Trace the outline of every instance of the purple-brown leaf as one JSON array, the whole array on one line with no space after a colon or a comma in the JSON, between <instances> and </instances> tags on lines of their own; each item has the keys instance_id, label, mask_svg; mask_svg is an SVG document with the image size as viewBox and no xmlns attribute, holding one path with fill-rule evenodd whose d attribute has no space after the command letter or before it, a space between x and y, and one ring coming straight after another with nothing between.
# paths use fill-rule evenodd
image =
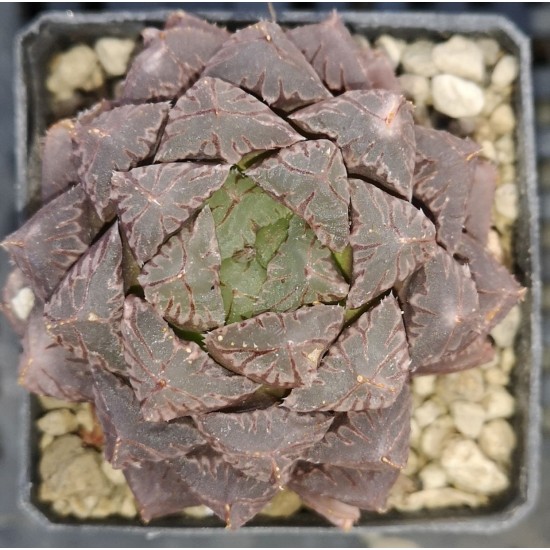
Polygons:
<instances>
[{"instance_id":1,"label":"purple-brown leaf","mask_svg":"<svg viewBox=\"0 0 550 550\"><path fill-rule=\"evenodd\" d=\"M209 207L204 207L192 224L187 224L161 247L160 252L147 263L138 279L144 290L146 298L167 321L181 328L198 331L204 331L223 325L225 320L225 312L220 287L219 271L221 260L215 233L214 221Z\"/></svg>"},{"instance_id":2,"label":"purple-brown leaf","mask_svg":"<svg viewBox=\"0 0 550 550\"><path fill-rule=\"evenodd\" d=\"M278 486L246 476L224 461L220 455L208 450L187 459L182 459L177 462L180 474L192 491L199 498L200 502L213 510L215 514L223 520L229 529L237 529L260 512L278 491Z\"/></svg>"},{"instance_id":3,"label":"purple-brown leaf","mask_svg":"<svg viewBox=\"0 0 550 550\"><path fill-rule=\"evenodd\" d=\"M309 450L305 458L310 462L318 464L322 463L351 468L372 470L403 469L407 465L409 446L411 409L412 405L409 387L406 385L394 404L386 408L376 410L344 413L337 417L323 439Z\"/></svg>"},{"instance_id":4,"label":"purple-brown leaf","mask_svg":"<svg viewBox=\"0 0 550 550\"><path fill-rule=\"evenodd\" d=\"M349 219L348 215L350 195L346 171L341 154L337 147L327 140L319 140L300 143L285 149L256 165L246 173L263 189L305 220L313 230L321 243L335 251L341 252L349 242Z\"/></svg>"},{"instance_id":5,"label":"purple-brown leaf","mask_svg":"<svg viewBox=\"0 0 550 550\"><path fill-rule=\"evenodd\" d=\"M49 332L56 337L59 343L77 356L91 363L97 363L113 372L125 374L126 368L124 360L120 328L124 298L121 263L122 259L122 248L118 228L118 224L114 224L88 251L71 269L45 307L46 327Z\"/></svg>"},{"instance_id":6,"label":"purple-brown leaf","mask_svg":"<svg viewBox=\"0 0 550 550\"><path fill-rule=\"evenodd\" d=\"M143 415L146 420L155 422L166 421L186 415L207 412L235 404L255 392L259 386L246 378L235 375L216 363L195 342L186 342L177 338L164 320L156 312L152 306L136 297L129 296L125 301L123 331L126 360L129 366L129 378L140 404Z\"/></svg>"},{"instance_id":7,"label":"purple-brown leaf","mask_svg":"<svg viewBox=\"0 0 550 550\"><path fill-rule=\"evenodd\" d=\"M314 135L323 135L336 142L342 151L345 164L350 174L370 178L409 200L412 195L412 181L415 159L415 138L412 107L401 95L383 90L354 90L305 108L288 117L303 130Z\"/></svg>"},{"instance_id":8,"label":"purple-brown leaf","mask_svg":"<svg viewBox=\"0 0 550 550\"><path fill-rule=\"evenodd\" d=\"M86 192L92 201L100 218L107 221L113 218L116 212L111 195L111 178L114 170L125 171L134 167L141 161L154 154L158 140L158 133L166 118L169 108L169 103L154 103L156 104L124 105L102 113L86 123L79 119L75 132L75 139L80 163L78 173Z\"/></svg>"},{"instance_id":9,"label":"purple-brown leaf","mask_svg":"<svg viewBox=\"0 0 550 550\"><path fill-rule=\"evenodd\" d=\"M247 154L289 146L304 139L301 135L294 131L291 126L256 98L233 85L217 78L203 77L182 96L170 112L167 125L163 134L156 157L156 161L165 162L180 160L217 160L235 165Z\"/></svg>"},{"instance_id":10,"label":"purple-brown leaf","mask_svg":"<svg viewBox=\"0 0 550 550\"><path fill-rule=\"evenodd\" d=\"M199 75L206 63L227 39L230 35L227 31L182 11L169 16L164 31L149 27L143 31L145 48L134 60L125 79L123 97L132 100L167 99L174 98L187 89Z\"/></svg>"},{"instance_id":11,"label":"purple-brown leaf","mask_svg":"<svg viewBox=\"0 0 550 550\"><path fill-rule=\"evenodd\" d=\"M407 342L401 311L394 296L388 296L376 307L363 315L351 326L344 331L323 360L311 387L294 389L284 401L284 406L296 411L359 411L389 407L399 396L408 374L409 358Z\"/></svg>"},{"instance_id":12,"label":"purple-brown leaf","mask_svg":"<svg viewBox=\"0 0 550 550\"><path fill-rule=\"evenodd\" d=\"M20 228L6 238L2 244L29 282L35 294L42 300L47 300L61 281L67 271L88 248L100 228L93 208L80 185L70 189L44 206Z\"/></svg>"},{"instance_id":13,"label":"purple-brown leaf","mask_svg":"<svg viewBox=\"0 0 550 550\"><path fill-rule=\"evenodd\" d=\"M189 489L188 484L184 482L179 469L179 461L149 462L144 462L134 466L127 466L124 470L125 477L137 501L139 514L142 520L147 523L155 518L175 514L181 514L183 508L199 505L201 500Z\"/></svg>"},{"instance_id":14,"label":"purple-brown leaf","mask_svg":"<svg viewBox=\"0 0 550 550\"><path fill-rule=\"evenodd\" d=\"M412 373L426 364L430 364L444 355L453 354L459 352L474 340L478 333L480 321L478 294L467 266L461 265L440 247L436 254L407 280L400 292L400 299L403 306L405 325L410 346L411 364L410 368Z\"/></svg>"},{"instance_id":15,"label":"purple-brown leaf","mask_svg":"<svg viewBox=\"0 0 550 550\"><path fill-rule=\"evenodd\" d=\"M20 358L18 383L31 392L39 395L48 396L71 402L90 402L94 401L93 390L93 382L89 364L84 360L78 358L55 342L51 335L46 331L42 308L38 308L31 315L26 332L22 341L23 352Z\"/></svg>"},{"instance_id":16,"label":"purple-brown leaf","mask_svg":"<svg viewBox=\"0 0 550 550\"><path fill-rule=\"evenodd\" d=\"M480 147L472 141L459 138L443 131L415 126L417 149L413 185L413 195L427 207L434 217L437 230L437 240L451 255L455 253L460 241L466 217L466 206L474 181L475 157ZM489 216L488 211L483 211L483 217Z\"/></svg>"},{"instance_id":17,"label":"purple-brown leaf","mask_svg":"<svg viewBox=\"0 0 550 550\"><path fill-rule=\"evenodd\" d=\"M349 531L360 518L360 510L356 506L352 506L335 499L308 492L302 487L299 495L304 504L328 520L329 522L345 531Z\"/></svg>"},{"instance_id":18,"label":"purple-brown leaf","mask_svg":"<svg viewBox=\"0 0 550 550\"><path fill-rule=\"evenodd\" d=\"M206 336L205 343L210 355L222 365L259 383L282 388L309 386L316 373L321 358L340 332L344 321L343 307L338 306L317 305L310 307L305 307L291 313L278 314L270 312L264 313L243 322L231 324L211 332Z\"/></svg>"},{"instance_id":19,"label":"purple-brown leaf","mask_svg":"<svg viewBox=\"0 0 550 550\"><path fill-rule=\"evenodd\" d=\"M288 488L299 494L314 494L334 499L361 509L381 512L385 510L388 493L399 475L400 471L395 469L387 470L360 470L328 465L313 465L305 463L296 470Z\"/></svg>"},{"instance_id":20,"label":"purple-brown leaf","mask_svg":"<svg viewBox=\"0 0 550 550\"><path fill-rule=\"evenodd\" d=\"M350 179L352 214L352 230L350 241L353 253L353 281L347 300L347 308L358 308L378 295L403 281L436 252L435 227L422 212L409 203L394 197L361 180Z\"/></svg>"},{"instance_id":21,"label":"purple-brown leaf","mask_svg":"<svg viewBox=\"0 0 550 550\"><path fill-rule=\"evenodd\" d=\"M190 418L179 419L172 422L146 422L142 417L139 403L132 389L120 379L104 369L93 367L93 375L96 412L105 437L104 456L116 468L122 468L131 465L138 465L144 462L156 462L184 456L194 449L206 443L204 439Z\"/></svg>"},{"instance_id":22,"label":"purple-brown leaf","mask_svg":"<svg viewBox=\"0 0 550 550\"><path fill-rule=\"evenodd\" d=\"M274 406L267 409L230 414L226 413L210 413L196 419L197 425L214 449L222 454L224 459L247 476L282 487L288 481L292 467L310 447L322 439L332 422L333 418L322 413L300 414Z\"/></svg>"},{"instance_id":23,"label":"purple-brown leaf","mask_svg":"<svg viewBox=\"0 0 550 550\"><path fill-rule=\"evenodd\" d=\"M183 163L172 163L135 168L128 172L118 172L113 175L113 198L117 204L119 219L135 257L141 265L153 257L167 238L177 232L189 218L193 216L213 193L223 185L229 173L229 166L218 166L198 163L187 162Z\"/></svg>"},{"instance_id":24,"label":"purple-brown leaf","mask_svg":"<svg viewBox=\"0 0 550 550\"><path fill-rule=\"evenodd\" d=\"M297 47L287 38L282 30L276 23L262 21L234 33L208 63L204 72L204 76L216 77L243 88L264 100L270 106L288 112L306 105L332 96L323 85L317 74Z\"/></svg>"}]
</instances>

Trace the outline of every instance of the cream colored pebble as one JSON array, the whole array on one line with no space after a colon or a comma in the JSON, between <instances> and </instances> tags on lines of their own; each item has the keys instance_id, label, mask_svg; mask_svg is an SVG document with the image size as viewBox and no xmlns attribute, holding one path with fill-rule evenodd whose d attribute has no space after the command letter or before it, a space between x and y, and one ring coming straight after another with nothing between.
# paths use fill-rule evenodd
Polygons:
<instances>
[{"instance_id":1,"label":"cream colored pebble","mask_svg":"<svg viewBox=\"0 0 550 550\"><path fill-rule=\"evenodd\" d=\"M516 446L517 440L515 433L510 423L503 419L495 419L484 425L479 438L479 445L482 451L490 458L499 462L505 463L509 461L512 453Z\"/></svg>"},{"instance_id":2,"label":"cream colored pebble","mask_svg":"<svg viewBox=\"0 0 550 550\"><path fill-rule=\"evenodd\" d=\"M491 335L498 347L503 348L507 348L513 346L515 338L519 329L521 322L521 310L519 306L514 306L507 315L504 320L491 331Z\"/></svg>"},{"instance_id":3,"label":"cream colored pebble","mask_svg":"<svg viewBox=\"0 0 550 550\"><path fill-rule=\"evenodd\" d=\"M481 506L487 503L487 498L481 495L477 495L450 487L442 487L444 488L429 489L418 491L405 496L395 507L400 511L407 512L412 512L424 509L433 509L460 506L468 506L473 508Z\"/></svg>"},{"instance_id":4,"label":"cream colored pebble","mask_svg":"<svg viewBox=\"0 0 550 550\"><path fill-rule=\"evenodd\" d=\"M422 484L422 489L438 489L447 486L447 475L441 465L436 462L430 462L423 467L418 476Z\"/></svg>"},{"instance_id":5,"label":"cream colored pebble","mask_svg":"<svg viewBox=\"0 0 550 550\"><path fill-rule=\"evenodd\" d=\"M423 428L433 423L435 420L446 412L446 408L440 400L434 398L426 401L414 410L413 414L420 428Z\"/></svg>"},{"instance_id":6,"label":"cream colored pebble","mask_svg":"<svg viewBox=\"0 0 550 550\"><path fill-rule=\"evenodd\" d=\"M424 456L430 459L436 459L440 457L445 445L447 441L455 435L456 431L453 420L450 416L446 415L437 419L430 425L425 428L422 433L420 439L420 449Z\"/></svg>"},{"instance_id":7,"label":"cream colored pebble","mask_svg":"<svg viewBox=\"0 0 550 550\"><path fill-rule=\"evenodd\" d=\"M126 485L126 479L122 470L113 468L111 464L104 460L101 464L101 469L105 476L115 485Z\"/></svg>"},{"instance_id":8,"label":"cream colored pebble","mask_svg":"<svg viewBox=\"0 0 550 550\"><path fill-rule=\"evenodd\" d=\"M87 432L93 432L95 424L91 406L89 403L83 403L76 413L76 419L79 426L83 428Z\"/></svg>"},{"instance_id":9,"label":"cream colored pebble","mask_svg":"<svg viewBox=\"0 0 550 550\"><path fill-rule=\"evenodd\" d=\"M482 404L485 410L487 420L490 420L498 418L508 418L514 415L515 409L515 399L506 389L501 386L492 385L488 387L486 395L482 400Z\"/></svg>"},{"instance_id":10,"label":"cream colored pebble","mask_svg":"<svg viewBox=\"0 0 550 550\"><path fill-rule=\"evenodd\" d=\"M495 65L499 58L501 54L500 45L495 39L491 38L481 38L477 40L477 43L482 52L484 59L485 64L490 67Z\"/></svg>"},{"instance_id":11,"label":"cream colored pebble","mask_svg":"<svg viewBox=\"0 0 550 550\"><path fill-rule=\"evenodd\" d=\"M78 423L74 414L70 411L66 409L56 409L58 410L53 410L47 413L37 421L37 428L41 431L52 436L59 436L76 431L78 427Z\"/></svg>"},{"instance_id":12,"label":"cream colored pebble","mask_svg":"<svg viewBox=\"0 0 550 550\"><path fill-rule=\"evenodd\" d=\"M482 399L485 394L485 385L481 369L475 368L438 377L436 384L436 391L444 403L449 403L455 400L465 399L469 401L478 402Z\"/></svg>"},{"instance_id":13,"label":"cream colored pebble","mask_svg":"<svg viewBox=\"0 0 550 550\"><path fill-rule=\"evenodd\" d=\"M399 66L403 52L407 46L405 41L398 39L386 34L383 34L375 42L376 47L384 51L391 62L394 69Z\"/></svg>"},{"instance_id":14,"label":"cream colored pebble","mask_svg":"<svg viewBox=\"0 0 550 550\"><path fill-rule=\"evenodd\" d=\"M412 389L415 394L421 397L427 397L431 395L435 392L436 375L428 375L424 376L416 376L412 381Z\"/></svg>"},{"instance_id":15,"label":"cream colored pebble","mask_svg":"<svg viewBox=\"0 0 550 550\"><path fill-rule=\"evenodd\" d=\"M296 512L302 507L302 502L299 496L294 492L285 488L284 490L278 492L270 502L265 506L261 512L261 514L271 517L282 517L284 518L289 517Z\"/></svg>"},{"instance_id":16,"label":"cream colored pebble","mask_svg":"<svg viewBox=\"0 0 550 550\"><path fill-rule=\"evenodd\" d=\"M98 40L95 44L94 48L100 63L107 74L111 76L121 76L126 72L130 56L135 47L135 40L106 37Z\"/></svg>"},{"instance_id":17,"label":"cream colored pebble","mask_svg":"<svg viewBox=\"0 0 550 550\"><path fill-rule=\"evenodd\" d=\"M458 400L451 403L450 410L455 426L460 433L470 438L476 439L481 432L484 423L486 419L486 411L480 404L462 400Z\"/></svg>"},{"instance_id":18,"label":"cream colored pebble","mask_svg":"<svg viewBox=\"0 0 550 550\"><path fill-rule=\"evenodd\" d=\"M434 44L432 42L425 40L419 40L406 47L402 54L401 61L402 65L406 72L428 77L432 77L438 73L438 69L433 61L432 52Z\"/></svg>"},{"instance_id":19,"label":"cream colored pebble","mask_svg":"<svg viewBox=\"0 0 550 550\"><path fill-rule=\"evenodd\" d=\"M460 35L455 35L445 42L435 45L432 51L432 59L439 71L452 74L463 78L477 82L483 82L485 75L485 68L483 52L478 45L472 40Z\"/></svg>"},{"instance_id":20,"label":"cream colored pebble","mask_svg":"<svg viewBox=\"0 0 550 550\"><path fill-rule=\"evenodd\" d=\"M499 60L494 69L491 76L491 83L497 88L505 88L514 82L518 76L519 70L518 62L514 56L506 55Z\"/></svg>"},{"instance_id":21,"label":"cream colored pebble","mask_svg":"<svg viewBox=\"0 0 550 550\"><path fill-rule=\"evenodd\" d=\"M183 508L183 513L188 516L198 519L203 519L201 518L209 517L213 515L213 511L209 508L203 505L194 506Z\"/></svg>"},{"instance_id":22,"label":"cream colored pebble","mask_svg":"<svg viewBox=\"0 0 550 550\"><path fill-rule=\"evenodd\" d=\"M511 106L507 104L502 104L495 108L490 117L490 124L496 134L500 136L511 133L514 129L516 125L516 120L514 112Z\"/></svg>"}]
</instances>

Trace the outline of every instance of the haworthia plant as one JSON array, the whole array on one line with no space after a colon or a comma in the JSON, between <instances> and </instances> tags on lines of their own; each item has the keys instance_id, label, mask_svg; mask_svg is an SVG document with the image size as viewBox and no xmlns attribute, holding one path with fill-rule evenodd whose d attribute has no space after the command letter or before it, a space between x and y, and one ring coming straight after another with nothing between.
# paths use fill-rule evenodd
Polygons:
<instances>
[{"instance_id":1,"label":"haworthia plant","mask_svg":"<svg viewBox=\"0 0 550 550\"><path fill-rule=\"evenodd\" d=\"M477 159L477 146L440 130L417 127L384 53L358 45L336 13L320 23L286 29L272 22L260 22L233 33L180 11L169 16L164 29L144 29L143 47L135 57L116 101L103 101L73 118L58 122L44 135L41 209L3 243L17 266L4 291L5 304L22 290L35 296L29 323L11 316L24 345L19 382L34 393L93 404L104 435L104 454L114 467L122 469L135 495L143 521L179 512L184 506L206 505L232 529L252 520L283 487L297 491L305 505L343 529L353 526L363 510L382 511L389 491L408 459L411 401L408 382L416 374L449 372L477 365L494 354L488 333L526 293L486 249L490 221L485 217L494 193L496 172L488 162Z\"/></svg>"}]
</instances>

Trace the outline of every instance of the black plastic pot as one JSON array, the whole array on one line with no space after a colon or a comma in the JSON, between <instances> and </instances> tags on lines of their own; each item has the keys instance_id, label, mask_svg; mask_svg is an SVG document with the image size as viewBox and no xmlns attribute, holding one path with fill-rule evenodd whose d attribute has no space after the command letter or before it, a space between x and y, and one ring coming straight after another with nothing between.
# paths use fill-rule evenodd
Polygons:
<instances>
[{"instance_id":1,"label":"black plastic pot","mask_svg":"<svg viewBox=\"0 0 550 550\"><path fill-rule=\"evenodd\" d=\"M523 285L529 288L528 298L523 305L523 322L517 342L518 363L515 370L514 391L518 406L514 422L519 445L514 457L511 489L489 507L477 510L448 509L406 514L394 512L383 515L365 513L355 531L371 534L375 532L430 531L494 532L510 526L524 516L536 503L539 480L539 421L538 408L541 346L540 335L540 284L538 218L532 100L530 47L528 39L510 22L500 17L426 14L408 14L343 12L342 17L354 32L372 38L384 33L406 39L426 37L440 40L457 33L478 37L486 36L496 38L502 46L520 60L521 73L514 99L517 122L517 176L520 192L520 215L517 225L517 275ZM37 143L51 121L45 86L48 61L54 53L75 42L91 42L102 36L136 37L145 25L161 26L167 12L113 13L99 15L47 14L20 34L17 43L17 74L16 89L18 186L17 191L17 209L22 221L36 208L40 166ZM28 430L22 446L24 468L21 483L21 503L27 511L51 529L111 529L121 532L153 532L166 531L209 535L220 532L223 525L215 519L195 520L183 517L158 521L147 527L135 522L114 519L82 522L58 517L37 500L38 475L37 470L38 437L33 426L38 410L34 400L29 398L24 411ZM304 511L287 520L256 519L244 528L249 532L270 534L298 532L321 532L331 528L315 514ZM232 29L255 21L254 17L215 12L201 14L211 21L222 22ZM284 24L301 24L320 20L325 14L299 13L281 14L277 19Z\"/></svg>"}]
</instances>

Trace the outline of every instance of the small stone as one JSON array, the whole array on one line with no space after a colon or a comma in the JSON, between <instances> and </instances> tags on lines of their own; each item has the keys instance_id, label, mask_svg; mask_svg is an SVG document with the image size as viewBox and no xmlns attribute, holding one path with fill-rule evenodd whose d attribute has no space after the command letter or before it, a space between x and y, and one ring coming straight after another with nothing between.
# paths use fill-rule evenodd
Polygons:
<instances>
[{"instance_id":1,"label":"small stone","mask_svg":"<svg viewBox=\"0 0 550 550\"><path fill-rule=\"evenodd\" d=\"M135 46L135 42L130 39L123 39L108 37L97 40L95 44L94 48L100 63L108 76L121 76L126 72L129 60Z\"/></svg>"},{"instance_id":2,"label":"small stone","mask_svg":"<svg viewBox=\"0 0 550 550\"><path fill-rule=\"evenodd\" d=\"M454 423L451 417L447 415L439 418L424 429L421 436L420 447L421 452L429 459L438 459L440 456L447 441L456 434Z\"/></svg>"},{"instance_id":3,"label":"small stone","mask_svg":"<svg viewBox=\"0 0 550 550\"><path fill-rule=\"evenodd\" d=\"M501 263L503 262L504 256L500 236L496 230L492 229L489 232L488 237L487 248L489 252L495 259Z\"/></svg>"},{"instance_id":4,"label":"small stone","mask_svg":"<svg viewBox=\"0 0 550 550\"><path fill-rule=\"evenodd\" d=\"M417 421L411 416L411 430L409 442L411 447L418 448L420 444L420 440L422 433L422 431L418 425Z\"/></svg>"},{"instance_id":5,"label":"small stone","mask_svg":"<svg viewBox=\"0 0 550 550\"><path fill-rule=\"evenodd\" d=\"M399 66L402 54L406 47L406 42L402 40L393 37L389 35L384 34L377 39L375 43L376 47L384 51L390 60L393 67L395 69Z\"/></svg>"},{"instance_id":6,"label":"small stone","mask_svg":"<svg viewBox=\"0 0 550 550\"><path fill-rule=\"evenodd\" d=\"M434 62L439 71L452 74L460 77L478 82L483 82L485 75L485 65L482 51L475 42L459 35L455 35L445 42L434 46L432 56Z\"/></svg>"},{"instance_id":7,"label":"small stone","mask_svg":"<svg viewBox=\"0 0 550 550\"><path fill-rule=\"evenodd\" d=\"M515 162L515 145L513 137L508 134L499 138L495 143L496 150L498 151L498 159L501 164L510 164Z\"/></svg>"},{"instance_id":8,"label":"small stone","mask_svg":"<svg viewBox=\"0 0 550 550\"><path fill-rule=\"evenodd\" d=\"M430 462L422 468L418 475L421 481L423 489L438 489L447 486L447 477L445 472L439 464L435 462Z\"/></svg>"},{"instance_id":9,"label":"small stone","mask_svg":"<svg viewBox=\"0 0 550 550\"><path fill-rule=\"evenodd\" d=\"M473 508L481 506L487 503L486 497L459 490L451 487L442 487L444 488L429 489L423 490L407 495L396 507L399 511L408 512L418 511L424 509L434 509L461 506L468 506Z\"/></svg>"},{"instance_id":10,"label":"small stone","mask_svg":"<svg viewBox=\"0 0 550 550\"><path fill-rule=\"evenodd\" d=\"M73 47L66 52L58 55L54 58L50 68L50 74L46 83L47 89L59 100L65 100L70 99L75 90L92 91L102 86L104 82L104 77L96 54L93 49L85 45L81 44Z\"/></svg>"},{"instance_id":11,"label":"small stone","mask_svg":"<svg viewBox=\"0 0 550 550\"><path fill-rule=\"evenodd\" d=\"M120 498L114 495L108 495L110 496L98 498L96 504L93 508L89 513L89 517L93 518L100 519L107 517L117 512L117 505Z\"/></svg>"},{"instance_id":12,"label":"small stone","mask_svg":"<svg viewBox=\"0 0 550 550\"><path fill-rule=\"evenodd\" d=\"M26 321L35 304L35 297L33 291L28 287L22 287L19 291L10 301L11 308L14 314L22 321Z\"/></svg>"},{"instance_id":13,"label":"small stone","mask_svg":"<svg viewBox=\"0 0 550 550\"><path fill-rule=\"evenodd\" d=\"M433 103L436 110L452 118L458 118L474 116L480 114L484 106L484 95L482 89L476 84L463 78L448 74L436 75L432 80L432 89Z\"/></svg>"},{"instance_id":14,"label":"small stone","mask_svg":"<svg viewBox=\"0 0 550 550\"><path fill-rule=\"evenodd\" d=\"M514 164L506 164L500 166L499 169L500 179L502 184L511 183L515 184L516 180L516 170Z\"/></svg>"},{"instance_id":15,"label":"small stone","mask_svg":"<svg viewBox=\"0 0 550 550\"><path fill-rule=\"evenodd\" d=\"M512 453L516 446L517 440L515 433L509 422L503 419L496 419L485 424L479 437L479 445L482 451L490 458L499 462L505 463L509 462Z\"/></svg>"},{"instance_id":16,"label":"small stone","mask_svg":"<svg viewBox=\"0 0 550 550\"><path fill-rule=\"evenodd\" d=\"M101 464L101 469L104 475L115 485L126 485L126 479L124 475L122 470L114 469L110 463L104 460Z\"/></svg>"},{"instance_id":17,"label":"small stone","mask_svg":"<svg viewBox=\"0 0 550 550\"><path fill-rule=\"evenodd\" d=\"M450 406L450 411L456 427L459 432L467 437L474 439L478 437L480 433L486 418L486 413L484 407L478 404L466 401L457 400L452 402Z\"/></svg>"},{"instance_id":18,"label":"small stone","mask_svg":"<svg viewBox=\"0 0 550 550\"><path fill-rule=\"evenodd\" d=\"M66 500L59 499L52 502L52 508L55 513L63 517L68 516L71 512L71 507L68 501Z\"/></svg>"},{"instance_id":19,"label":"small stone","mask_svg":"<svg viewBox=\"0 0 550 550\"><path fill-rule=\"evenodd\" d=\"M489 386L486 394L482 401L482 404L486 412L486 418L489 420L500 418L508 418L514 415L515 409L515 399L506 389L500 386Z\"/></svg>"},{"instance_id":20,"label":"small stone","mask_svg":"<svg viewBox=\"0 0 550 550\"><path fill-rule=\"evenodd\" d=\"M59 436L76 431L78 427L78 423L74 414L70 411L66 409L57 409L47 413L36 422L38 429L44 433L54 436Z\"/></svg>"},{"instance_id":21,"label":"small stone","mask_svg":"<svg viewBox=\"0 0 550 550\"><path fill-rule=\"evenodd\" d=\"M427 77L431 77L437 74L438 70L432 58L433 43L425 40L419 40L407 46L404 50L401 57L401 62L406 72L415 74Z\"/></svg>"},{"instance_id":22,"label":"small stone","mask_svg":"<svg viewBox=\"0 0 550 550\"><path fill-rule=\"evenodd\" d=\"M491 82L494 87L498 89L504 88L512 84L516 79L518 75L519 69L518 63L515 57L511 55L504 55L498 62L495 67L491 76Z\"/></svg>"},{"instance_id":23,"label":"small stone","mask_svg":"<svg viewBox=\"0 0 550 550\"><path fill-rule=\"evenodd\" d=\"M503 491L510 485L507 477L499 467L485 456L474 441L462 438L455 438L446 445L441 458L441 464L446 473L449 480L456 488L466 491L486 495L492 495Z\"/></svg>"},{"instance_id":24,"label":"small stone","mask_svg":"<svg viewBox=\"0 0 550 550\"><path fill-rule=\"evenodd\" d=\"M508 373L504 371L499 367L493 367L484 371L485 380L489 384L493 385L504 386L508 385L510 381L510 377Z\"/></svg>"},{"instance_id":25,"label":"small stone","mask_svg":"<svg viewBox=\"0 0 550 550\"><path fill-rule=\"evenodd\" d=\"M502 350L500 357L500 367L502 371L508 374L512 371L516 363L516 357L514 349L510 346Z\"/></svg>"},{"instance_id":26,"label":"small stone","mask_svg":"<svg viewBox=\"0 0 550 550\"><path fill-rule=\"evenodd\" d=\"M76 413L76 419L79 425L83 430L87 432L93 432L95 425L94 417L92 411L91 404L87 403L83 403L79 408Z\"/></svg>"},{"instance_id":27,"label":"small stone","mask_svg":"<svg viewBox=\"0 0 550 550\"><path fill-rule=\"evenodd\" d=\"M516 304L507 315L490 333L496 344L500 348L507 348L513 346L521 321L521 308Z\"/></svg>"},{"instance_id":28,"label":"small stone","mask_svg":"<svg viewBox=\"0 0 550 550\"><path fill-rule=\"evenodd\" d=\"M489 67L491 67L495 65L499 58L501 53L499 43L495 39L489 38L482 38L477 40L477 43L483 55L485 64Z\"/></svg>"},{"instance_id":29,"label":"small stone","mask_svg":"<svg viewBox=\"0 0 550 550\"><path fill-rule=\"evenodd\" d=\"M85 496L72 497L67 500L71 510L71 514L75 515L78 519L85 519L91 517L93 509L98 505L99 497L95 495L89 495Z\"/></svg>"},{"instance_id":30,"label":"small stone","mask_svg":"<svg viewBox=\"0 0 550 550\"><path fill-rule=\"evenodd\" d=\"M431 424L439 417L445 413L446 409L439 399L431 399L426 401L419 407L414 410L413 414L420 428L423 428Z\"/></svg>"},{"instance_id":31,"label":"small stone","mask_svg":"<svg viewBox=\"0 0 550 550\"><path fill-rule=\"evenodd\" d=\"M44 433L40 439L39 446L40 450L43 451L53 442L55 438L52 434Z\"/></svg>"},{"instance_id":32,"label":"small stone","mask_svg":"<svg viewBox=\"0 0 550 550\"><path fill-rule=\"evenodd\" d=\"M402 473L401 473L390 491L387 502L387 509L396 509L401 510L403 505L404 507L409 494L413 493L418 490L418 483L409 477Z\"/></svg>"},{"instance_id":33,"label":"small stone","mask_svg":"<svg viewBox=\"0 0 550 550\"><path fill-rule=\"evenodd\" d=\"M492 141L484 140L480 144L482 148L480 152L480 156L482 156L488 160L495 161L497 157L497 154L495 146Z\"/></svg>"},{"instance_id":34,"label":"small stone","mask_svg":"<svg viewBox=\"0 0 550 550\"><path fill-rule=\"evenodd\" d=\"M410 449L406 467L402 470L405 475L411 476L415 474L420 469L421 465L421 461L418 455L414 450Z\"/></svg>"},{"instance_id":35,"label":"small stone","mask_svg":"<svg viewBox=\"0 0 550 550\"><path fill-rule=\"evenodd\" d=\"M59 399L47 396L37 396L41 407L45 411L60 409L65 409L76 410L80 404L67 402Z\"/></svg>"},{"instance_id":36,"label":"small stone","mask_svg":"<svg viewBox=\"0 0 550 550\"><path fill-rule=\"evenodd\" d=\"M449 403L455 400L465 400L479 403L485 394L485 386L482 373L479 368L467 370L438 377L436 384L436 389L437 393L445 403Z\"/></svg>"},{"instance_id":37,"label":"small stone","mask_svg":"<svg viewBox=\"0 0 550 550\"><path fill-rule=\"evenodd\" d=\"M137 514L137 509L134 497L130 495L125 497L122 501L120 506L118 510L119 515L126 518L134 518Z\"/></svg>"},{"instance_id":38,"label":"small stone","mask_svg":"<svg viewBox=\"0 0 550 550\"><path fill-rule=\"evenodd\" d=\"M502 104L495 108L495 109L492 113L489 120L490 124L496 135L503 135L511 133L514 130L516 123L514 112L512 108L509 104Z\"/></svg>"},{"instance_id":39,"label":"small stone","mask_svg":"<svg viewBox=\"0 0 550 550\"><path fill-rule=\"evenodd\" d=\"M488 121L484 118L480 117L479 119L480 121L477 126L474 136L474 140L479 143L483 141L493 141L495 138L494 133Z\"/></svg>"},{"instance_id":40,"label":"small stone","mask_svg":"<svg viewBox=\"0 0 550 550\"><path fill-rule=\"evenodd\" d=\"M419 75L411 74L403 74L398 77L399 82L404 95L414 103L416 108L420 105L430 104L432 100L430 83L428 78Z\"/></svg>"},{"instance_id":41,"label":"small stone","mask_svg":"<svg viewBox=\"0 0 550 550\"><path fill-rule=\"evenodd\" d=\"M203 519L201 518L209 517L213 515L213 511L209 508L203 505L194 506L188 507L183 509L183 513L188 516L198 519Z\"/></svg>"},{"instance_id":42,"label":"small stone","mask_svg":"<svg viewBox=\"0 0 550 550\"><path fill-rule=\"evenodd\" d=\"M436 375L428 375L424 376L418 376L412 379L412 389L415 394L421 397L427 397L435 392Z\"/></svg>"},{"instance_id":43,"label":"small stone","mask_svg":"<svg viewBox=\"0 0 550 550\"><path fill-rule=\"evenodd\" d=\"M496 90L492 88L488 88L484 90L484 107L481 114L482 114L484 118L489 118L495 109L504 102L504 98L502 93L500 90Z\"/></svg>"},{"instance_id":44,"label":"small stone","mask_svg":"<svg viewBox=\"0 0 550 550\"><path fill-rule=\"evenodd\" d=\"M273 498L263 509L260 513L267 516L276 518L281 517L285 518L289 517L298 511L302 506L302 502L299 496L294 492L287 489L283 489L276 494Z\"/></svg>"}]
</instances>

